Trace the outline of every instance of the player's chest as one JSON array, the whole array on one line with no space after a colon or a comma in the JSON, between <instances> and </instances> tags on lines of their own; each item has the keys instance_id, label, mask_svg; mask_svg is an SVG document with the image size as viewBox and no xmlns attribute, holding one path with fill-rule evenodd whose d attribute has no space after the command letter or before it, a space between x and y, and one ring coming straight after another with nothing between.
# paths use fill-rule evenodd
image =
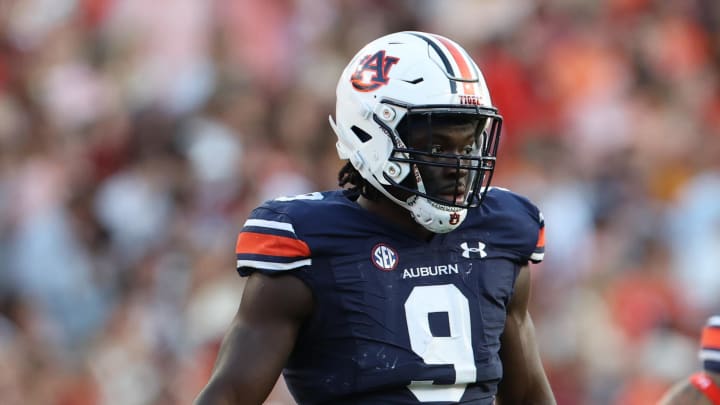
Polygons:
<instances>
[{"instance_id":1,"label":"player's chest","mask_svg":"<svg viewBox=\"0 0 720 405\"><path fill-rule=\"evenodd\" d=\"M429 244L406 246L392 241L378 239L359 247L352 254L334 257L329 260L328 272L339 287L347 292L353 291L362 294L366 297L380 297L384 300L405 299L419 286L451 284L473 299L478 296L484 296L492 299L506 301L511 294L518 266L516 262L491 244L475 238L456 238L442 238Z\"/></svg>"},{"instance_id":2,"label":"player's chest","mask_svg":"<svg viewBox=\"0 0 720 405\"><path fill-rule=\"evenodd\" d=\"M491 366L504 325L507 308L519 267L518 263L496 252L488 245L476 240L446 240L439 243L408 247L378 240L358 254L332 257L322 269L325 284L316 289L325 326L324 332L329 343L352 342L350 360L358 381L372 380L371 376L382 376L383 381L394 378L406 384L410 381L433 381L443 384L451 384L458 368L470 371L458 382L466 383L497 378ZM482 375L476 373L478 369L484 370Z\"/></svg>"},{"instance_id":3,"label":"player's chest","mask_svg":"<svg viewBox=\"0 0 720 405\"><path fill-rule=\"evenodd\" d=\"M493 267L498 259L516 263L526 260L520 252L524 251L522 232L508 232L507 226L501 224L501 219L494 216L480 219L476 216L467 220L466 225L450 233L435 235L431 241L427 242L420 241L383 223L370 221L366 218L353 217L349 220L343 217L337 217L336 232L320 233L321 237L309 239L308 243L314 257L330 258L334 271L340 272L349 267L355 271L360 270L360 275L366 276L373 271L386 273L381 277L384 281L398 279L404 280L417 279L427 280L438 277L459 275L463 272L480 278L490 276L498 271L487 272L487 269Z\"/></svg>"}]
</instances>

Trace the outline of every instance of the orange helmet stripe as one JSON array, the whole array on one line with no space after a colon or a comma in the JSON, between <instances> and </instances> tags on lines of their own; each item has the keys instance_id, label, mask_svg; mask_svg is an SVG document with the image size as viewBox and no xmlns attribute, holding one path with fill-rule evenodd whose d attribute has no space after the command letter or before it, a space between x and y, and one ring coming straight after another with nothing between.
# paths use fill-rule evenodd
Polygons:
<instances>
[{"instance_id":1,"label":"orange helmet stripe","mask_svg":"<svg viewBox=\"0 0 720 405\"><path fill-rule=\"evenodd\" d=\"M473 80L474 78L469 64L462 52L451 42L442 36L433 36L442 43L450 53L453 59L459 68L461 77L466 80ZM475 88L476 84L473 82L464 82L462 87L466 95L475 95Z\"/></svg>"}]
</instances>

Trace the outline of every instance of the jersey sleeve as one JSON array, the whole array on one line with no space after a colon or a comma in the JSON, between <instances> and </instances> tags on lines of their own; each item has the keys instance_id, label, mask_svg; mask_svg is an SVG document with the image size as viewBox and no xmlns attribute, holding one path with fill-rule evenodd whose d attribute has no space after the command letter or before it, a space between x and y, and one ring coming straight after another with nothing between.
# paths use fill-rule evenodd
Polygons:
<instances>
[{"instance_id":1,"label":"jersey sleeve","mask_svg":"<svg viewBox=\"0 0 720 405\"><path fill-rule=\"evenodd\" d=\"M236 248L237 270L241 276L249 276L252 272L257 271L271 274L312 265L311 252L308 244L297 235L291 219L288 215L273 210L264 205L254 210L244 224L237 238Z\"/></svg>"},{"instance_id":2,"label":"jersey sleeve","mask_svg":"<svg viewBox=\"0 0 720 405\"><path fill-rule=\"evenodd\" d=\"M532 263L539 263L543 261L545 252L545 225L544 218L541 212L538 211L538 226L539 226L536 244L534 250L531 254L529 258Z\"/></svg>"},{"instance_id":3,"label":"jersey sleeve","mask_svg":"<svg viewBox=\"0 0 720 405\"><path fill-rule=\"evenodd\" d=\"M487 219L485 223L481 222L480 227L487 227L493 236L491 244L504 251L515 260L524 264L529 262L538 264L544 260L545 250L545 220L538 206L525 196L513 192L505 188L493 187L489 191L482 205L484 215Z\"/></svg>"}]
</instances>

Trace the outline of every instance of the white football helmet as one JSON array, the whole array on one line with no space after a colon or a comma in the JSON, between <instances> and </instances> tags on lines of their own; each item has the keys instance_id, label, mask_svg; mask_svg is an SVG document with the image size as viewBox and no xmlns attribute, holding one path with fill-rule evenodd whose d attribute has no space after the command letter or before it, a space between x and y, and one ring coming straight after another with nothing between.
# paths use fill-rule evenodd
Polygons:
<instances>
[{"instance_id":1,"label":"white football helmet","mask_svg":"<svg viewBox=\"0 0 720 405\"><path fill-rule=\"evenodd\" d=\"M336 120L330 119L330 123L338 138L336 146L341 159L348 159L365 180L395 203L407 209L418 223L434 233L445 233L457 228L466 217L468 208L479 205L486 192L493 173L502 120L491 103L489 92L481 72L465 50L453 41L439 35L409 31L390 34L373 41L359 51L342 73L337 86ZM432 120L441 121L444 117L478 123L472 150L462 154L438 153L428 145L428 149L408 148L407 132L411 122L425 122L431 135ZM428 191L431 187L424 183L422 173L427 166L455 169L455 191L464 197L449 201Z\"/></svg>"}]
</instances>

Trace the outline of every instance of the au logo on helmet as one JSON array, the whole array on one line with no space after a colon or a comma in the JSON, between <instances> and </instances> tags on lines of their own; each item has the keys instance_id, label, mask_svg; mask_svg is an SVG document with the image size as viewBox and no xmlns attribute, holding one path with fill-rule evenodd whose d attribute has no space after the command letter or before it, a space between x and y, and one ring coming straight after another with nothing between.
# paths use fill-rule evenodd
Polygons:
<instances>
[{"instance_id":1,"label":"au logo on helmet","mask_svg":"<svg viewBox=\"0 0 720 405\"><path fill-rule=\"evenodd\" d=\"M355 71L350 78L352 84L355 89L364 92L368 92L373 91L388 83L388 74L393 65L399 61L399 58L386 55L384 50L381 50L372 55L367 55L361 59Z\"/></svg>"},{"instance_id":2,"label":"au logo on helmet","mask_svg":"<svg viewBox=\"0 0 720 405\"><path fill-rule=\"evenodd\" d=\"M455 212L451 213L450 212L450 216L449 223L452 225L457 225L460 221L460 214Z\"/></svg>"}]
</instances>

